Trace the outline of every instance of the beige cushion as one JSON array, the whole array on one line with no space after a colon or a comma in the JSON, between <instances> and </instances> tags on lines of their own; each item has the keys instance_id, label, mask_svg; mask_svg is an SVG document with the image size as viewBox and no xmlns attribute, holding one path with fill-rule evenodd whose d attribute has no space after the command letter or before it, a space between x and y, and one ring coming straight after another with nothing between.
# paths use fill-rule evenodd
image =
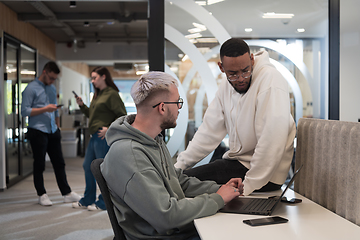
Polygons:
<instances>
[{"instance_id":1,"label":"beige cushion","mask_svg":"<svg viewBox=\"0 0 360 240\"><path fill-rule=\"evenodd\" d=\"M304 164L303 168L295 182L295 191L356 224L360 226L360 123L328 120L316 119L307 119L303 118L299 120L297 131L296 162L296 169L302 164Z\"/></svg>"}]
</instances>

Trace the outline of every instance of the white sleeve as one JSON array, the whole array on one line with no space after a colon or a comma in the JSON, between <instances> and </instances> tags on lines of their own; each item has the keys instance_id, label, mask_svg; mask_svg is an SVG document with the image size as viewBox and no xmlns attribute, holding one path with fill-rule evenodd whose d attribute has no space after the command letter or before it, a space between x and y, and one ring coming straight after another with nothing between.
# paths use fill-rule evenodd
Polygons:
<instances>
[{"instance_id":1,"label":"white sleeve","mask_svg":"<svg viewBox=\"0 0 360 240\"><path fill-rule=\"evenodd\" d=\"M218 90L214 99L211 103L206 111L203 122L194 136L192 140L189 144L186 150L180 153L177 159L177 163L175 165L176 168L186 169L191 167L204 158L216 148L227 134L223 109L220 99Z\"/></svg>"}]
</instances>

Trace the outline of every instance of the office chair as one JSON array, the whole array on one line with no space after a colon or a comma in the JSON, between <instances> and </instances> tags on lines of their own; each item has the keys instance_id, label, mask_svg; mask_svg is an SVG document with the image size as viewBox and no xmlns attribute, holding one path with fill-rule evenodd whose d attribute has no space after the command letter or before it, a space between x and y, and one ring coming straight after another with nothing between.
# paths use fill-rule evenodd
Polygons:
<instances>
[{"instance_id":1,"label":"office chair","mask_svg":"<svg viewBox=\"0 0 360 240\"><path fill-rule=\"evenodd\" d=\"M110 193L106 182L102 174L100 168L100 164L104 161L102 160L104 159L100 158L99 159L95 159L91 164L91 170L97 182L104 200L105 204L110 220L114 233L114 240L126 240L125 236L123 231L118 223L114 210L114 206L110 196Z\"/></svg>"}]
</instances>

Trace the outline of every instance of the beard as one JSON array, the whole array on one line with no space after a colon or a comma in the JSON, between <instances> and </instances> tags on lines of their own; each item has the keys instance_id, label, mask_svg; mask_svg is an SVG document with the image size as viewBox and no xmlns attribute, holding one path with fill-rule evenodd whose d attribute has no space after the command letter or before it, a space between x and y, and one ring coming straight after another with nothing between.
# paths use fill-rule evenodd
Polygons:
<instances>
[{"instance_id":1,"label":"beard","mask_svg":"<svg viewBox=\"0 0 360 240\"><path fill-rule=\"evenodd\" d=\"M177 117L172 114L169 115L171 116L169 116L162 122L160 126L162 130L168 129L171 128L175 128L177 125L176 121Z\"/></svg>"},{"instance_id":2,"label":"beard","mask_svg":"<svg viewBox=\"0 0 360 240\"><path fill-rule=\"evenodd\" d=\"M243 94L247 92L250 87L252 78L252 77L251 75L248 85L246 86L247 87L241 90L237 89L232 82L228 80L228 81L230 84L234 89L234 90L240 94Z\"/></svg>"}]
</instances>

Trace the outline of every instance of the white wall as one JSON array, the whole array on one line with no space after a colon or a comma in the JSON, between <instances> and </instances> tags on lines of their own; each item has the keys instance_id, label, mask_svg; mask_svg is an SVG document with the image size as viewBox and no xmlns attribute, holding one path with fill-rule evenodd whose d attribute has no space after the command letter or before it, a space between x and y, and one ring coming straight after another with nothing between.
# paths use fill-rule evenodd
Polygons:
<instances>
[{"instance_id":1,"label":"white wall","mask_svg":"<svg viewBox=\"0 0 360 240\"><path fill-rule=\"evenodd\" d=\"M60 68L61 66L61 74L59 77L59 91L60 99L59 104L64 104L63 110L69 107L69 99L71 102L72 109L78 109L78 106L74 97L72 91L74 91L83 99L84 103L88 105L89 101L89 91L90 93L89 84L89 79L83 75L67 67L63 66L59 63Z\"/></svg>"},{"instance_id":2,"label":"white wall","mask_svg":"<svg viewBox=\"0 0 360 240\"><path fill-rule=\"evenodd\" d=\"M340 120L347 121L357 122L360 117L360 23L360 16L358 12L360 8L360 1L356 0L348 0L344 1L340 1Z\"/></svg>"}]
</instances>

